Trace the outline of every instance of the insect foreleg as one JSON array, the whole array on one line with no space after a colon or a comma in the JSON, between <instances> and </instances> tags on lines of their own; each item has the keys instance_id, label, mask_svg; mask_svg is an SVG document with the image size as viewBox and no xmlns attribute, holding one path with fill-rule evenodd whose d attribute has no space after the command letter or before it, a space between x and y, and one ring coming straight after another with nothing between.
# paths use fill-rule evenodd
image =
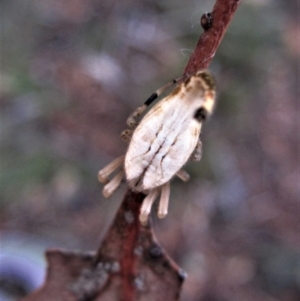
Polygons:
<instances>
[{"instance_id":1,"label":"insect foreleg","mask_svg":"<svg viewBox=\"0 0 300 301\"><path fill-rule=\"evenodd\" d=\"M202 156L202 142L200 140L200 136L199 139L193 153L192 152L191 159L194 161L200 161Z\"/></svg>"},{"instance_id":2,"label":"insect foreleg","mask_svg":"<svg viewBox=\"0 0 300 301\"><path fill-rule=\"evenodd\" d=\"M137 122L135 119L143 113L147 107L148 106L144 104L144 105L139 107L131 114L130 115L127 120L127 122L126 122L129 127L132 128L136 127L138 123Z\"/></svg>"},{"instance_id":3,"label":"insect foreleg","mask_svg":"<svg viewBox=\"0 0 300 301\"><path fill-rule=\"evenodd\" d=\"M131 128L133 128L138 124L136 120L135 119L141 115L151 103L157 99L163 92L175 84L182 79L182 77L178 77L180 78L175 79L168 83L164 86L157 90L145 101L144 105L143 105L139 107L131 114L130 115L127 120L127 125Z\"/></svg>"},{"instance_id":4,"label":"insect foreleg","mask_svg":"<svg viewBox=\"0 0 300 301\"><path fill-rule=\"evenodd\" d=\"M125 142L129 143L132 137L133 133L134 130L132 129L127 129L125 130L121 133L120 138Z\"/></svg>"}]
</instances>

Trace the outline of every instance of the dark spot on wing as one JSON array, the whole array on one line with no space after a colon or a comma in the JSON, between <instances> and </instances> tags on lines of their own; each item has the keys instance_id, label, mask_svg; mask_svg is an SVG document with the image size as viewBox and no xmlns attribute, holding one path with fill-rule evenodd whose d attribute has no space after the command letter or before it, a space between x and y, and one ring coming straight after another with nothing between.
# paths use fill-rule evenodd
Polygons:
<instances>
[{"instance_id":1,"label":"dark spot on wing","mask_svg":"<svg viewBox=\"0 0 300 301\"><path fill-rule=\"evenodd\" d=\"M207 117L208 113L206 109L203 107L199 107L201 108L197 109L194 115L194 118L200 122L204 121Z\"/></svg>"}]
</instances>

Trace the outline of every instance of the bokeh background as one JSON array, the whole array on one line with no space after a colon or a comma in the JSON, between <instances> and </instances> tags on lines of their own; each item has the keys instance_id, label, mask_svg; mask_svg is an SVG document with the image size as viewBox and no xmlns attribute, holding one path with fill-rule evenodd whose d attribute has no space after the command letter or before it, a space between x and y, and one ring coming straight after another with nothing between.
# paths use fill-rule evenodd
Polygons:
<instances>
[{"instance_id":1,"label":"bokeh background","mask_svg":"<svg viewBox=\"0 0 300 301\"><path fill-rule=\"evenodd\" d=\"M0 182L1 187L0 224L0 300L15 300L27 294L43 282L45 271L44 250L52 246L71 250L96 250L118 207L126 189L125 183L108 201L101 196L102 185L97 182L97 171L125 151L127 146L118 138L124 128L127 116L155 90L171 79L180 76L202 30L198 22L202 14L211 10L214 1L102 0L0 0L1 67L0 76L1 159ZM190 183L182 183L175 178L173 182L168 217L159 221L153 213L154 229L159 241L174 259L189 275L183 287L182 301L300 301L300 151L299 147L300 49L300 2L280 0L243 0L211 65L218 87L218 104L214 115L203 129L203 157L200 163L189 163L186 168L191 175Z\"/></svg>"}]
</instances>

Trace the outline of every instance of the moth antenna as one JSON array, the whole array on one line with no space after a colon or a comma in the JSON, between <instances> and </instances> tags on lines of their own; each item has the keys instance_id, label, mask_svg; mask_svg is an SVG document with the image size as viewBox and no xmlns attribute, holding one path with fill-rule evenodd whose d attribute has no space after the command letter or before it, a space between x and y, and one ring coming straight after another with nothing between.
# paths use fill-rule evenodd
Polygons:
<instances>
[{"instance_id":1,"label":"moth antenna","mask_svg":"<svg viewBox=\"0 0 300 301\"><path fill-rule=\"evenodd\" d=\"M143 201L141 208L139 217L140 221L143 225L146 225L148 218L149 213L150 215L151 208L153 203L157 197L158 193L158 190L156 189L152 189Z\"/></svg>"},{"instance_id":2,"label":"moth antenna","mask_svg":"<svg viewBox=\"0 0 300 301\"><path fill-rule=\"evenodd\" d=\"M168 208L170 192L170 182L168 182L163 185L162 184L161 191L161 195L159 203L158 213L158 217L160 218L164 218L167 214L168 212Z\"/></svg>"},{"instance_id":3,"label":"moth antenna","mask_svg":"<svg viewBox=\"0 0 300 301\"><path fill-rule=\"evenodd\" d=\"M187 182L190 178L189 174L185 171L182 169L180 170L176 173L176 176L182 180L183 182Z\"/></svg>"},{"instance_id":4,"label":"moth antenna","mask_svg":"<svg viewBox=\"0 0 300 301\"><path fill-rule=\"evenodd\" d=\"M123 169L117 173L109 182L109 183L105 185L102 192L105 198L106 198L110 197L113 193L119 186L121 182L124 175L124 171Z\"/></svg>"},{"instance_id":5,"label":"moth antenna","mask_svg":"<svg viewBox=\"0 0 300 301\"><path fill-rule=\"evenodd\" d=\"M124 163L125 158L124 154L123 156L119 157L114 160L101 170L100 170L98 174L98 178L99 182L106 184L110 181L106 178L111 174Z\"/></svg>"}]
</instances>

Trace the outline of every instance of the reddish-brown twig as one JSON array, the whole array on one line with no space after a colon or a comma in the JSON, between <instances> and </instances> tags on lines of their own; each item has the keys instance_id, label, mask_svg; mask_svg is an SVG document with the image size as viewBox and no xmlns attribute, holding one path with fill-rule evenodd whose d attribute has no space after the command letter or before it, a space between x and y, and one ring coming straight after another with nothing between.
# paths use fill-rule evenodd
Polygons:
<instances>
[{"instance_id":1,"label":"reddish-brown twig","mask_svg":"<svg viewBox=\"0 0 300 301\"><path fill-rule=\"evenodd\" d=\"M184 70L184 74L192 74L199 70L207 68L212 60L221 41L237 8L241 0L217 0L211 13L212 22L211 27L203 32L199 39L195 49L188 62Z\"/></svg>"}]
</instances>

